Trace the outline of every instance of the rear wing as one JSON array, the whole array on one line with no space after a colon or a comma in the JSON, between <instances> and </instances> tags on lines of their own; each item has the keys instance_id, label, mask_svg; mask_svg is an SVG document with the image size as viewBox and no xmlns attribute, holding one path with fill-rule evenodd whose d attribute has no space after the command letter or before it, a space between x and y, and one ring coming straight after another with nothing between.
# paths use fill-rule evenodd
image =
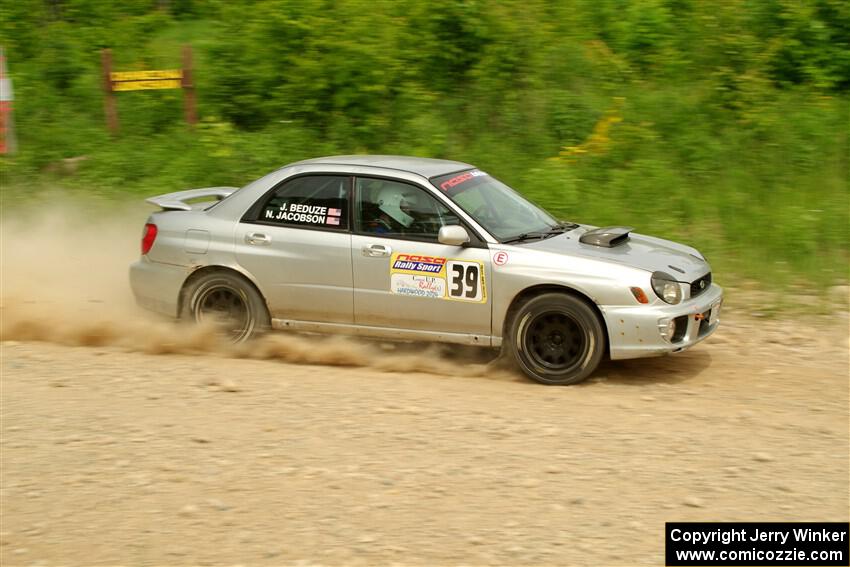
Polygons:
<instances>
[{"instance_id":1,"label":"rear wing","mask_svg":"<svg viewBox=\"0 0 850 567\"><path fill-rule=\"evenodd\" d=\"M187 203L186 201L211 197L215 197L217 202L229 196L239 189L236 187L211 187L205 188L188 190L171 193L153 197L146 199L147 202L160 207L164 210L182 210L189 211L199 207ZM209 203L203 203L205 209L208 207Z\"/></svg>"}]
</instances>

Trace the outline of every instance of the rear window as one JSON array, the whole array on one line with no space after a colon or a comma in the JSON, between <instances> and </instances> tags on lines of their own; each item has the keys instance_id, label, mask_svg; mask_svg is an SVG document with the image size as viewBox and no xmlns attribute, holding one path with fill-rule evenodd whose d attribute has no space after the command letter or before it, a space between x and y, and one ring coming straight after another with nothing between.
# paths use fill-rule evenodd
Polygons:
<instances>
[{"instance_id":1,"label":"rear window","mask_svg":"<svg viewBox=\"0 0 850 567\"><path fill-rule=\"evenodd\" d=\"M286 182L276 189L261 207L257 220L266 223L297 227L306 227L336 230L348 230L348 215L350 178L346 176L316 175L299 177Z\"/></svg>"}]
</instances>

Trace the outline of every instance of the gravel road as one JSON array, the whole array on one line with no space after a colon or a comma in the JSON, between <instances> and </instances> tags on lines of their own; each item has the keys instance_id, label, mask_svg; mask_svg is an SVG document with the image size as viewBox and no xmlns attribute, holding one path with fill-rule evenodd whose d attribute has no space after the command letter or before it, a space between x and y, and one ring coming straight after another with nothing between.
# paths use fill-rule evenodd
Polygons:
<instances>
[{"instance_id":1,"label":"gravel road","mask_svg":"<svg viewBox=\"0 0 850 567\"><path fill-rule=\"evenodd\" d=\"M352 342L348 340L277 335L238 350L220 348L204 329L188 329L146 317L132 305L126 278L148 208L54 197L5 213L0 241L0 563L4 565L614 565L662 565L665 520L848 520L849 499L847 289L841 287L830 319L780 319L744 315L769 303L728 290L721 329L705 343L673 357L604 364L592 380L575 387L543 387L487 362L486 351Z\"/></svg>"},{"instance_id":2,"label":"gravel road","mask_svg":"<svg viewBox=\"0 0 850 567\"><path fill-rule=\"evenodd\" d=\"M728 309L721 331L702 345L674 357L605 364L591 381L576 387L543 387L481 361L479 351L427 351L315 339L282 339L259 360L209 353L152 355L116 341L52 341L5 340L2 344L2 524L0 562L4 565L479 565L662 565L664 521L848 520L848 343L846 314L817 325L740 316ZM325 364L294 364L312 350L323 352ZM26 326L17 338L35 332Z\"/></svg>"}]
</instances>

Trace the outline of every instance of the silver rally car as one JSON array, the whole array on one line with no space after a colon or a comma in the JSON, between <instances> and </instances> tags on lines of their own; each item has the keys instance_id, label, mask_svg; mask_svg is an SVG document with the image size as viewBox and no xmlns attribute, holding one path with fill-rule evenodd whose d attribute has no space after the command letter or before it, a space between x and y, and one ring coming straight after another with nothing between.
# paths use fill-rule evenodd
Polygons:
<instances>
[{"instance_id":1,"label":"silver rally car","mask_svg":"<svg viewBox=\"0 0 850 567\"><path fill-rule=\"evenodd\" d=\"M270 328L314 332L337 332L397 340L436 341L502 348L530 378L546 384L572 384L589 377L603 358L628 359L681 351L708 337L718 326L723 290L713 282L709 264L697 250L682 244L632 233L629 227L596 228L557 220L504 184L474 166L452 161L396 156L336 156L301 161L279 169L242 188L218 187L177 192L147 199L162 210L151 215L143 231L141 258L130 267L131 286L138 303L157 312L194 321L211 320L235 343Z\"/></svg>"}]
</instances>

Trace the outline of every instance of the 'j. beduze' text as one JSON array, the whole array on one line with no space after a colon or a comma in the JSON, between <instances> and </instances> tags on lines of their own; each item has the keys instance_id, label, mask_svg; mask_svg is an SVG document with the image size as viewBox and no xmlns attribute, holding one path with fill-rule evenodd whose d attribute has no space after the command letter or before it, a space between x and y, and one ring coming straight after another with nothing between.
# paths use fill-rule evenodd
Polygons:
<instances>
[{"instance_id":1,"label":"'j. beduze' text","mask_svg":"<svg viewBox=\"0 0 850 567\"><path fill-rule=\"evenodd\" d=\"M280 220L316 224L325 224L328 213L328 207L322 206L316 206L301 204L293 204L283 203L278 210L269 209L265 211L265 220Z\"/></svg>"}]
</instances>

